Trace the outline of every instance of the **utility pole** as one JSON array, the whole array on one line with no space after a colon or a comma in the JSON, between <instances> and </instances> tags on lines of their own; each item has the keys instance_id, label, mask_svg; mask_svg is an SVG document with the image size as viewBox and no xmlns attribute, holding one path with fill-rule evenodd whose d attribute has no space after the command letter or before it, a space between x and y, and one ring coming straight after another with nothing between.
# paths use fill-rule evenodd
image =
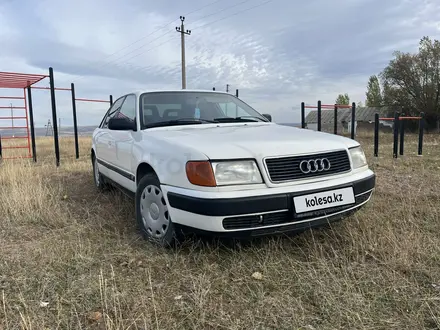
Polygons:
<instances>
[{"instance_id":1,"label":"utility pole","mask_svg":"<svg viewBox=\"0 0 440 330\"><path fill-rule=\"evenodd\" d=\"M229 90L229 86L231 85L227 84L226 85L226 91L228 94Z\"/></svg>"},{"instance_id":2,"label":"utility pole","mask_svg":"<svg viewBox=\"0 0 440 330\"><path fill-rule=\"evenodd\" d=\"M46 129L46 133L45 135L47 136L51 135L49 136L53 135L53 129L52 125L50 121L50 120L49 118L48 123L49 124L45 125Z\"/></svg>"},{"instance_id":3,"label":"utility pole","mask_svg":"<svg viewBox=\"0 0 440 330\"><path fill-rule=\"evenodd\" d=\"M186 89L186 79L185 50L185 34L190 36L191 32L192 31L188 30L185 31L184 27L184 23L185 18L184 16L180 16L181 23L181 27L176 27L176 31L180 33L181 35L181 47L182 75L182 89Z\"/></svg>"}]
</instances>

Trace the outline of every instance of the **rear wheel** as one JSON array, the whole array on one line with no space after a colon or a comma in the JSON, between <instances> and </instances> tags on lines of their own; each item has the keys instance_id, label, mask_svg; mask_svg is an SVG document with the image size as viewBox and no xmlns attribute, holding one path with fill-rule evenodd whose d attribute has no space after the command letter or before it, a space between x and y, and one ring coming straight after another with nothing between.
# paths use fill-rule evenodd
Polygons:
<instances>
[{"instance_id":1,"label":"rear wheel","mask_svg":"<svg viewBox=\"0 0 440 330\"><path fill-rule=\"evenodd\" d=\"M145 239L165 247L169 247L177 242L177 235L174 224L172 222L164 196L160 186L160 182L157 176L153 173L148 173L141 178L138 185L135 198L136 210L136 217L138 226L142 234Z\"/></svg>"},{"instance_id":2,"label":"rear wheel","mask_svg":"<svg viewBox=\"0 0 440 330\"><path fill-rule=\"evenodd\" d=\"M98 161L95 155L92 159L93 173L94 181L96 188L100 191L101 191L105 190L106 186L103 177L99 171L98 162Z\"/></svg>"}]
</instances>

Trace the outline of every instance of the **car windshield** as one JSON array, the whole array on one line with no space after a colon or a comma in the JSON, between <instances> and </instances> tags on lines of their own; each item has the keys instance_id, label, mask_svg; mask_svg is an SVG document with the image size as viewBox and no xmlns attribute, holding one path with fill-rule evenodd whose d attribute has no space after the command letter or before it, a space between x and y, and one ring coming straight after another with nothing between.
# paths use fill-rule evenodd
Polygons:
<instances>
[{"instance_id":1,"label":"car windshield","mask_svg":"<svg viewBox=\"0 0 440 330\"><path fill-rule=\"evenodd\" d=\"M140 97L141 128L176 125L216 123L235 122L268 122L266 118L251 107L233 95L223 93L209 92L203 92L177 91L175 92L162 92L144 93Z\"/></svg>"}]
</instances>

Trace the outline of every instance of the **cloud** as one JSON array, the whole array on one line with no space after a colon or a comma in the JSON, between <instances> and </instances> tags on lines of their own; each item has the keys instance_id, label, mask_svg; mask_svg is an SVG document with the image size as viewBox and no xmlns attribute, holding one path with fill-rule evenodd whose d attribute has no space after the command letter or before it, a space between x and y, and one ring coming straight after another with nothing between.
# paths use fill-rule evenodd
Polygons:
<instances>
[{"instance_id":1,"label":"cloud","mask_svg":"<svg viewBox=\"0 0 440 330\"><path fill-rule=\"evenodd\" d=\"M190 5L169 0L159 1L131 0L107 3L103 0L70 2L50 0L38 1L24 0L2 2L0 14L2 50L1 56L2 71L15 71L32 73L46 73L49 66L54 67L57 86L65 87L74 81L78 97L108 99L109 93L116 97L133 89L180 88L181 83L180 48L180 37L174 28L180 24L179 15L185 15L185 28L193 31L186 39L187 87L194 88L225 90L228 83L233 93L237 88L244 100L262 112L271 113L276 122L299 122L299 108L301 101L314 105L318 99L331 104L339 93L349 93L353 101L364 101L366 84L370 75L379 73L391 58L394 50L415 51L422 35L439 38L440 2L424 0L362 0L308 1L292 0L192 1ZM81 125L97 125L106 109L106 104L78 104L78 118ZM39 91L34 93L34 101L37 125L43 126L50 117L50 101L48 92ZM71 124L71 100L68 92L56 92L59 115L67 125Z\"/></svg>"}]
</instances>

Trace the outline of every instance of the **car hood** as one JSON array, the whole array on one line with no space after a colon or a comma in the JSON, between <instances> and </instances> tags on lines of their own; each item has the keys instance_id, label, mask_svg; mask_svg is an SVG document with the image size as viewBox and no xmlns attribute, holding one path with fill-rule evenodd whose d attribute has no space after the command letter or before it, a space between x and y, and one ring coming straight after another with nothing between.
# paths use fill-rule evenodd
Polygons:
<instances>
[{"instance_id":1,"label":"car hood","mask_svg":"<svg viewBox=\"0 0 440 330\"><path fill-rule=\"evenodd\" d=\"M182 126L163 127L144 130L144 137L148 140L148 136L160 140L165 140L169 143L198 150L211 159L222 159L253 158L260 159L264 157L290 155L320 152L345 149L359 145L356 141L332 134L271 123L236 123L232 124L210 124Z\"/></svg>"}]
</instances>

